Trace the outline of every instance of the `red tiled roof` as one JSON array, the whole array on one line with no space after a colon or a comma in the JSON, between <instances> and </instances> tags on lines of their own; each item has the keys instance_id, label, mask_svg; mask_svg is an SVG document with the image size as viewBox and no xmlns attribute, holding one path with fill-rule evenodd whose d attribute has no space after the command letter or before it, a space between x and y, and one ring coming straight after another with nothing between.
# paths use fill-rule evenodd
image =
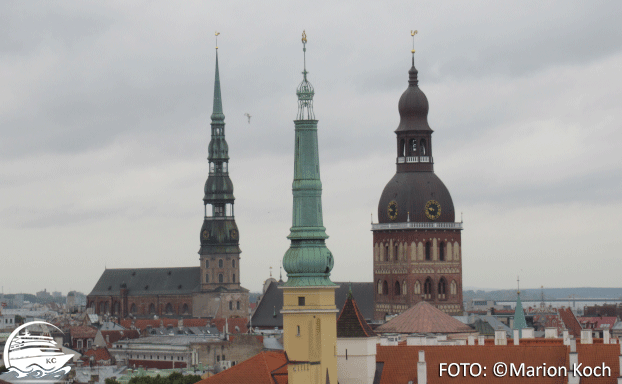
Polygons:
<instances>
[{"instance_id":1,"label":"red tiled roof","mask_svg":"<svg viewBox=\"0 0 622 384\"><path fill-rule=\"evenodd\" d=\"M247 333L248 331L247 325L249 321L245 318L227 318L229 319L221 318L217 318L212 321L214 326L218 329L218 331L222 333L226 322L228 323L228 333ZM237 326L239 330L234 329Z\"/></svg>"},{"instance_id":2,"label":"red tiled roof","mask_svg":"<svg viewBox=\"0 0 622 384\"><path fill-rule=\"evenodd\" d=\"M111 360L111 356L107 348L103 347L98 347L100 348L91 349L85 352L83 356L88 356L90 359L90 356L94 356L96 362L100 361L104 361Z\"/></svg>"},{"instance_id":3,"label":"red tiled roof","mask_svg":"<svg viewBox=\"0 0 622 384\"><path fill-rule=\"evenodd\" d=\"M200 381L196 384L245 384L249 383L256 384L283 384L287 383L286 368L284 378L282 368L287 366L288 362L286 354L282 351L277 351L273 352L262 352L249 359L215 375Z\"/></svg>"},{"instance_id":4,"label":"red tiled roof","mask_svg":"<svg viewBox=\"0 0 622 384\"><path fill-rule=\"evenodd\" d=\"M468 333L476 331L466 325L443 312L425 301L421 301L406 311L386 323L375 329L376 333Z\"/></svg>"},{"instance_id":5,"label":"red tiled roof","mask_svg":"<svg viewBox=\"0 0 622 384\"><path fill-rule=\"evenodd\" d=\"M365 320L357 306L356 302L350 293L349 293L342 310L337 320L337 337L369 337L376 336L374 332Z\"/></svg>"},{"instance_id":6,"label":"red tiled roof","mask_svg":"<svg viewBox=\"0 0 622 384\"><path fill-rule=\"evenodd\" d=\"M594 323L595 326L589 328L596 329L610 329L614 326L617 321L617 317L603 317L597 316L599 317L581 317L577 318L578 322L583 326L588 323Z\"/></svg>"},{"instance_id":7,"label":"red tiled roof","mask_svg":"<svg viewBox=\"0 0 622 384\"><path fill-rule=\"evenodd\" d=\"M109 347L114 343L120 340L135 339L140 337L139 331L135 330L121 330L123 331L115 330L109 330L107 331L101 331L103 337Z\"/></svg>"},{"instance_id":8,"label":"red tiled roof","mask_svg":"<svg viewBox=\"0 0 622 384\"><path fill-rule=\"evenodd\" d=\"M569 332L569 334L575 336L575 338L579 338L581 335L581 331L582 327L573 313L570 308L559 308L559 314L566 328Z\"/></svg>"},{"instance_id":9,"label":"red tiled roof","mask_svg":"<svg viewBox=\"0 0 622 384\"><path fill-rule=\"evenodd\" d=\"M97 329L93 327L87 326L75 326L70 328L70 334L72 338L93 338L95 337L97 333Z\"/></svg>"},{"instance_id":10,"label":"red tiled roof","mask_svg":"<svg viewBox=\"0 0 622 384\"><path fill-rule=\"evenodd\" d=\"M171 326L176 327L179 325L179 319L162 318L160 319L139 319L135 320L133 324L131 319L125 319L120 321L120 325L128 329L130 329L133 325L136 329L143 330L149 326L153 328L159 328L162 324L162 326L167 327ZM184 319L182 324L186 327L203 327L207 326L211 322L207 319Z\"/></svg>"},{"instance_id":11,"label":"red tiled roof","mask_svg":"<svg viewBox=\"0 0 622 384\"><path fill-rule=\"evenodd\" d=\"M620 377L620 364L619 360L620 348L620 344L577 344L578 362L584 366L595 367L600 366L604 363L611 368L611 377L604 378L588 377L581 377L581 384L603 383L607 382L616 383L616 378Z\"/></svg>"}]
</instances>

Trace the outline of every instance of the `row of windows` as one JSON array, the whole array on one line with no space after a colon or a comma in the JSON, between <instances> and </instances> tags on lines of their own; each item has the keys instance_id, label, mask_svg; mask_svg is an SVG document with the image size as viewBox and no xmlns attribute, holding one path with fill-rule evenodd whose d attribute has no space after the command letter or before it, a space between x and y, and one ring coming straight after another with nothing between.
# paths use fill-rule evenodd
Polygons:
<instances>
[{"instance_id":1,"label":"row of windows","mask_svg":"<svg viewBox=\"0 0 622 384\"><path fill-rule=\"evenodd\" d=\"M438 247L439 254L438 255L440 261L445 261L448 250L447 243L441 241ZM424 254L425 260L428 261L432 260L432 243L429 241L425 243ZM392 257L388 244L385 244L384 247L384 261L391 261ZM399 254L399 245L395 243L393 251L393 257L396 261L400 259Z\"/></svg>"},{"instance_id":2,"label":"row of windows","mask_svg":"<svg viewBox=\"0 0 622 384\"><path fill-rule=\"evenodd\" d=\"M190 312L188 304L184 303L181 307L176 309L171 303L167 303L164 307L163 314L189 314ZM111 309L110 302L99 302L99 314L109 314ZM112 306L112 314L116 315L120 314L120 304L117 300ZM129 310L129 314L138 314L138 308L136 304L132 303ZM156 307L154 303L150 303L148 307L148 314L156 314ZM91 301L90 307L95 309L95 303ZM145 314L145 307L143 307L142 313ZM178 311L181 310L181 313Z\"/></svg>"},{"instance_id":3,"label":"row of windows","mask_svg":"<svg viewBox=\"0 0 622 384\"><path fill-rule=\"evenodd\" d=\"M434 292L434 288L433 280L428 276L423 285L423 293L420 281L416 281L413 286L413 295L422 295L423 299L430 300L436 293L436 298L443 300L447 299L448 286L447 281L444 277L441 277L436 287L436 292ZM376 293L382 295L404 296L408 294L408 288L407 281L403 280L402 282L396 281L393 285L393 292L390 292L390 288L389 283L385 280L377 280ZM455 280L452 280L451 284L449 284L449 295L457 295L457 284Z\"/></svg>"},{"instance_id":4,"label":"row of windows","mask_svg":"<svg viewBox=\"0 0 622 384\"><path fill-rule=\"evenodd\" d=\"M218 273L217 282L220 283L224 283L224 276L221 272L219 275ZM205 277L205 282L208 283L210 282L210 278L209 274L206 274ZM235 272L232 276L231 282L234 283L236 282L236 277Z\"/></svg>"},{"instance_id":5,"label":"row of windows","mask_svg":"<svg viewBox=\"0 0 622 384\"><path fill-rule=\"evenodd\" d=\"M219 259L218 262L218 267L220 268L224 268L224 263L223 259ZM205 267L208 268L210 267L210 264L209 260L205 260ZM236 261L234 258L232 261L232 267L235 268L236 266Z\"/></svg>"},{"instance_id":6,"label":"row of windows","mask_svg":"<svg viewBox=\"0 0 622 384\"><path fill-rule=\"evenodd\" d=\"M141 356L142 356L143 361L147 359L147 355L137 355L130 354L129 357L131 359L141 359ZM177 356L176 360L179 361L183 361L185 360L183 356ZM162 356L161 360L168 360L168 356ZM156 355L155 361L156 360L160 360L161 355ZM149 360L154 360L154 356L153 355L149 355ZM175 356L170 356L170 360L173 361L175 360Z\"/></svg>"},{"instance_id":7,"label":"row of windows","mask_svg":"<svg viewBox=\"0 0 622 384\"><path fill-rule=\"evenodd\" d=\"M229 309L232 310L233 310L234 307L233 302L234 301L229 301ZM236 304L236 309L239 310L240 310L240 301L237 301Z\"/></svg>"}]
</instances>

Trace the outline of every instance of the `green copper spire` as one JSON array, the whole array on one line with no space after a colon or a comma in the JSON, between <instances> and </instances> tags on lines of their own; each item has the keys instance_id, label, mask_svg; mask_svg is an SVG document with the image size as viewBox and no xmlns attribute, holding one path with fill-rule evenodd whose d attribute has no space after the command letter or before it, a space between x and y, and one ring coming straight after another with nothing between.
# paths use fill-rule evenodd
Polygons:
<instances>
[{"instance_id":1,"label":"green copper spire","mask_svg":"<svg viewBox=\"0 0 622 384\"><path fill-rule=\"evenodd\" d=\"M216 47L216 61L215 74L214 91L213 108L213 112L211 116L212 123L220 122L224 122L225 115L223 113L220 84L219 74L218 59L218 47Z\"/></svg>"},{"instance_id":2,"label":"green copper spire","mask_svg":"<svg viewBox=\"0 0 622 384\"><path fill-rule=\"evenodd\" d=\"M286 286L323 286L334 285L329 278L334 263L332 254L325 245L326 234L323 224L321 196L322 187L320 179L317 131L317 124L313 112L313 101L314 91L307 79L306 61L302 81L297 90L298 102L298 113L295 122L295 156L293 189L293 224L288 237L291 241L290 247L284 256L283 265L288 275ZM306 35L303 31L303 51L306 56Z\"/></svg>"},{"instance_id":3,"label":"green copper spire","mask_svg":"<svg viewBox=\"0 0 622 384\"><path fill-rule=\"evenodd\" d=\"M519 331L519 337L523 338L522 337L522 329L527 327L527 326L522 305L520 297L520 291L517 291L517 300L514 317L513 329L518 329Z\"/></svg>"}]
</instances>

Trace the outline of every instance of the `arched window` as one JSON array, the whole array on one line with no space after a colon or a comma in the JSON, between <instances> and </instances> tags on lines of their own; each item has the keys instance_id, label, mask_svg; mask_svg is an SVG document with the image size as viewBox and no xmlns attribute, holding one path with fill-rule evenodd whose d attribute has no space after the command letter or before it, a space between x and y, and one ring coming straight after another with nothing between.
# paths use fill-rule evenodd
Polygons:
<instances>
[{"instance_id":1,"label":"arched window","mask_svg":"<svg viewBox=\"0 0 622 384\"><path fill-rule=\"evenodd\" d=\"M205 282L208 283L209 283L209 274L206 274L205 277Z\"/></svg>"},{"instance_id":2,"label":"arched window","mask_svg":"<svg viewBox=\"0 0 622 384\"><path fill-rule=\"evenodd\" d=\"M171 304L172 303L167 303L166 307L165 308L165 312L168 314L172 314L173 312L173 308Z\"/></svg>"},{"instance_id":3,"label":"arched window","mask_svg":"<svg viewBox=\"0 0 622 384\"><path fill-rule=\"evenodd\" d=\"M378 280L377 285L377 294L381 295L383 293L382 286L382 281L380 280Z\"/></svg>"},{"instance_id":4,"label":"arched window","mask_svg":"<svg viewBox=\"0 0 622 384\"><path fill-rule=\"evenodd\" d=\"M389 248L388 244L386 244L385 247L385 261L390 261Z\"/></svg>"},{"instance_id":5,"label":"arched window","mask_svg":"<svg viewBox=\"0 0 622 384\"><path fill-rule=\"evenodd\" d=\"M426 143L425 139L421 139L420 144L420 152L421 156L426 156L427 154L426 147Z\"/></svg>"},{"instance_id":6,"label":"arched window","mask_svg":"<svg viewBox=\"0 0 622 384\"><path fill-rule=\"evenodd\" d=\"M439 247L439 259L440 261L444 261L445 259L445 244L444 242L440 242Z\"/></svg>"},{"instance_id":7,"label":"arched window","mask_svg":"<svg viewBox=\"0 0 622 384\"><path fill-rule=\"evenodd\" d=\"M240 301L237 301L236 304L236 309L239 310L240 310Z\"/></svg>"},{"instance_id":8,"label":"arched window","mask_svg":"<svg viewBox=\"0 0 622 384\"><path fill-rule=\"evenodd\" d=\"M429 277L425 280L424 287L424 299L428 300L432 298L432 281L430 277Z\"/></svg>"},{"instance_id":9,"label":"arched window","mask_svg":"<svg viewBox=\"0 0 622 384\"><path fill-rule=\"evenodd\" d=\"M439 300L445 300L446 298L446 288L447 284L446 281L444 277L442 277L439 282L438 285L438 296Z\"/></svg>"},{"instance_id":10,"label":"arched window","mask_svg":"<svg viewBox=\"0 0 622 384\"><path fill-rule=\"evenodd\" d=\"M388 295L389 292L388 288L388 284L386 280L384 280L383 283L382 288L382 292L384 295Z\"/></svg>"},{"instance_id":11,"label":"arched window","mask_svg":"<svg viewBox=\"0 0 622 384\"><path fill-rule=\"evenodd\" d=\"M219 274L218 277L219 283L223 283L224 282L224 278L223 274Z\"/></svg>"},{"instance_id":12,"label":"arched window","mask_svg":"<svg viewBox=\"0 0 622 384\"><path fill-rule=\"evenodd\" d=\"M394 287L394 295L397 296L401 295L401 287L399 281L396 281Z\"/></svg>"},{"instance_id":13,"label":"arched window","mask_svg":"<svg viewBox=\"0 0 622 384\"><path fill-rule=\"evenodd\" d=\"M149 306L149 314L155 314L156 312L155 306L152 302Z\"/></svg>"},{"instance_id":14,"label":"arched window","mask_svg":"<svg viewBox=\"0 0 622 384\"><path fill-rule=\"evenodd\" d=\"M233 310L233 302L231 301L229 301L229 309L232 310Z\"/></svg>"},{"instance_id":15,"label":"arched window","mask_svg":"<svg viewBox=\"0 0 622 384\"><path fill-rule=\"evenodd\" d=\"M120 306L119 302L115 302L113 306L113 314L119 314L120 310Z\"/></svg>"},{"instance_id":16,"label":"arched window","mask_svg":"<svg viewBox=\"0 0 622 384\"><path fill-rule=\"evenodd\" d=\"M208 268L209 268L209 260L205 260L205 267Z\"/></svg>"},{"instance_id":17,"label":"arched window","mask_svg":"<svg viewBox=\"0 0 622 384\"><path fill-rule=\"evenodd\" d=\"M221 259L219 259L219 263L217 264L219 264L219 268L223 268L224 264L223 260Z\"/></svg>"},{"instance_id":18,"label":"arched window","mask_svg":"<svg viewBox=\"0 0 622 384\"><path fill-rule=\"evenodd\" d=\"M236 261L234 258L232 261L232 267L235 268L236 266Z\"/></svg>"},{"instance_id":19,"label":"arched window","mask_svg":"<svg viewBox=\"0 0 622 384\"><path fill-rule=\"evenodd\" d=\"M133 302L130 308L130 314L136 314L137 312L137 308L135 304Z\"/></svg>"},{"instance_id":20,"label":"arched window","mask_svg":"<svg viewBox=\"0 0 622 384\"><path fill-rule=\"evenodd\" d=\"M399 146L399 152L398 156L400 157L404 157L405 153L405 144L404 139L401 139Z\"/></svg>"},{"instance_id":21,"label":"arched window","mask_svg":"<svg viewBox=\"0 0 622 384\"><path fill-rule=\"evenodd\" d=\"M110 311L110 306L109 302L105 302L104 309L104 313L108 314Z\"/></svg>"},{"instance_id":22,"label":"arched window","mask_svg":"<svg viewBox=\"0 0 622 384\"><path fill-rule=\"evenodd\" d=\"M420 295L421 293L421 285L419 281L416 281L414 285L414 288L413 293L416 295Z\"/></svg>"},{"instance_id":23,"label":"arched window","mask_svg":"<svg viewBox=\"0 0 622 384\"><path fill-rule=\"evenodd\" d=\"M189 314L189 308L187 304L184 304L182 308L183 314Z\"/></svg>"},{"instance_id":24,"label":"arched window","mask_svg":"<svg viewBox=\"0 0 622 384\"><path fill-rule=\"evenodd\" d=\"M400 260L398 249L398 244L396 243L394 248L394 252L395 260L396 261Z\"/></svg>"},{"instance_id":25,"label":"arched window","mask_svg":"<svg viewBox=\"0 0 622 384\"><path fill-rule=\"evenodd\" d=\"M235 283L236 279L236 275L234 274L232 274L232 282Z\"/></svg>"},{"instance_id":26,"label":"arched window","mask_svg":"<svg viewBox=\"0 0 622 384\"><path fill-rule=\"evenodd\" d=\"M402 295L407 295L407 283L405 279L402 284Z\"/></svg>"},{"instance_id":27,"label":"arched window","mask_svg":"<svg viewBox=\"0 0 622 384\"><path fill-rule=\"evenodd\" d=\"M99 314L102 315L106 313L104 311L105 307L104 302L100 302L102 303L99 303Z\"/></svg>"},{"instance_id":28,"label":"arched window","mask_svg":"<svg viewBox=\"0 0 622 384\"><path fill-rule=\"evenodd\" d=\"M450 285L450 294L452 295L456 295L457 293L457 285L455 280L452 280L451 284Z\"/></svg>"},{"instance_id":29,"label":"arched window","mask_svg":"<svg viewBox=\"0 0 622 384\"><path fill-rule=\"evenodd\" d=\"M425 260L431 260L431 244L430 242L426 242L425 249Z\"/></svg>"}]
</instances>

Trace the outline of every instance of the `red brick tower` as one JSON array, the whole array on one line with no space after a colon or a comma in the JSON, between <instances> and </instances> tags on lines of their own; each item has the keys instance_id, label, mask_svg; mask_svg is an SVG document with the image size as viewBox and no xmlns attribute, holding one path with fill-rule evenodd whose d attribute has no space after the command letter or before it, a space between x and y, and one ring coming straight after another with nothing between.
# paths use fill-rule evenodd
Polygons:
<instances>
[{"instance_id":1,"label":"red brick tower","mask_svg":"<svg viewBox=\"0 0 622 384\"><path fill-rule=\"evenodd\" d=\"M379 201L377 224L372 224L373 240L375 299L375 320L382 320L388 315L401 313L424 299L449 315L461 315L463 310L462 299L461 222L455 222L455 214L451 195L443 183L433 171L432 130L428 124L427 118L429 107L427 98L418 86L418 71L414 67L414 50L412 66L409 72L409 85L399 100L400 123L396 131L397 139L396 173L385 187Z\"/></svg>"}]
</instances>

